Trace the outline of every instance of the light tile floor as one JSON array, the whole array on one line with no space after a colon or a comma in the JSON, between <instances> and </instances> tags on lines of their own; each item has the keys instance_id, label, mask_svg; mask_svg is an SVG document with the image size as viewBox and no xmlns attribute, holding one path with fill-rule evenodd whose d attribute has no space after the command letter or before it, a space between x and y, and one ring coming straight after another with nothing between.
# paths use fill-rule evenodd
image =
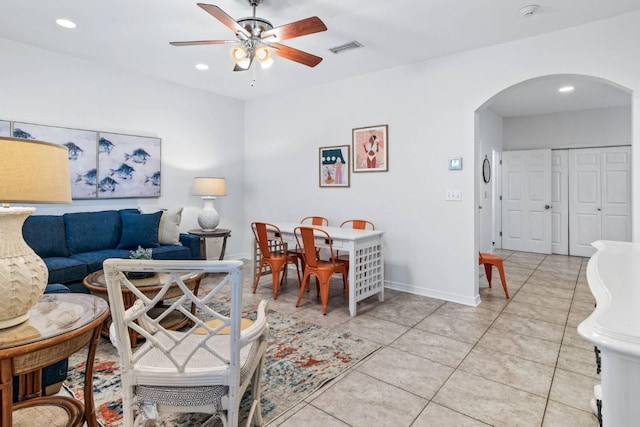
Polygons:
<instances>
[{"instance_id":1,"label":"light tile floor","mask_svg":"<svg viewBox=\"0 0 640 427\"><path fill-rule=\"evenodd\" d=\"M380 350L269 424L274 427L359 426L425 427L430 426L598 426L589 406L594 385L600 382L596 369L593 347L577 333L576 326L593 311L595 301L588 288L585 272L588 259L584 258L505 251L497 251L503 257L511 300L505 299L498 275L494 269L493 288L486 288L486 277L481 277L481 305L472 307L386 289L384 304L372 297L359 304L357 317L350 318L340 279L333 281L327 316L323 316L315 290L304 296L299 308L295 307L298 291L296 274L290 274L277 299L272 300L271 276L264 276L255 295L248 292L245 298L270 299L272 309L377 342L383 346Z\"/></svg>"}]
</instances>

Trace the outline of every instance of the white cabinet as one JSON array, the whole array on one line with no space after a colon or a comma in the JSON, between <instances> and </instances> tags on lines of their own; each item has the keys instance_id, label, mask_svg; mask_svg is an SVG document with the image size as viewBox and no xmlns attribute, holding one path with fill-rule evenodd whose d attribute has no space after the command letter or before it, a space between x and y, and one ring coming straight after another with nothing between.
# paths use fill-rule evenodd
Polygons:
<instances>
[{"instance_id":1,"label":"white cabinet","mask_svg":"<svg viewBox=\"0 0 640 427\"><path fill-rule=\"evenodd\" d=\"M577 327L579 334L597 346L601 355L601 369L602 421L604 427L633 426L640 425L640 406L637 401L640 394L640 244L614 241L597 241L592 244L597 250L588 263L587 276L589 287L596 300L596 307L593 313Z\"/></svg>"}]
</instances>

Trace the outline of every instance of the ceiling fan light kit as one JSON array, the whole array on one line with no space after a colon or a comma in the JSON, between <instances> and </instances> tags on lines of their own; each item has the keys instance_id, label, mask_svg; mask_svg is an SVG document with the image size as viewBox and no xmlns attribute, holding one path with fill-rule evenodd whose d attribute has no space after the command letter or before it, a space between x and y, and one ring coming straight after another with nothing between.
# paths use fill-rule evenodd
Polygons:
<instances>
[{"instance_id":1,"label":"ceiling fan light kit","mask_svg":"<svg viewBox=\"0 0 640 427\"><path fill-rule=\"evenodd\" d=\"M263 0L248 0L253 9L253 16L235 20L215 5L200 3L196 4L234 32L238 40L211 40L176 42L169 42L174 46L204 45L217 44L238 43L231 50L230 54L235 63L234 71L243 71L248 70L255 59L261 64L262 68L268 68L273 62L272 53L280 57L312 67L320 63L322 58L311 54L279 43L281 41L303 36L327 30L324 23L316 16L275 27L267 20L256 16L256 8Z\"/></svg>"}]
</instances>

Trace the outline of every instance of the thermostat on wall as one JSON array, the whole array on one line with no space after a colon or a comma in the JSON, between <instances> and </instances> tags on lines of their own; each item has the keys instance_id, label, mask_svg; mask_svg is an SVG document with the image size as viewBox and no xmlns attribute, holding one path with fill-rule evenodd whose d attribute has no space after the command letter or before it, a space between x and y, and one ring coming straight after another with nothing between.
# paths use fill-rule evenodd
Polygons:
<instances>
[{"instance_id":1,"label":"thermostat on wall","mask_svg":"<svg viewBox=\"0 0 640 427\"><path fill-rule=\"evenodd\" d=\"M462 168L462 159L461 157L457 157L455 158L450 158L449 160L448 169L451 170L461 170Z\"/></svg>"}]
</instances>

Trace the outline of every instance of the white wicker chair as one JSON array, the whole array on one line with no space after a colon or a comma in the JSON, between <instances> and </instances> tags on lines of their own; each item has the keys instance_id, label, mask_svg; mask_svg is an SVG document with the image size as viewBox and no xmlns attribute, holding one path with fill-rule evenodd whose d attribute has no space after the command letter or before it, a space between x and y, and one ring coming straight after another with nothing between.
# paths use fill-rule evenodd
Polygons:
<instances>
[{"instance_id":1,"label":"white wicker chair","mask_svg":"<svg viewBox=\"0 0 640 427\"><path fill-rule=\"evenodd\" d=\"M121 364L124 427L143 425L154 425L157 412L199 412L213 414L207 422L220 418L224 426L237 426L240 400L250 383L252 403L246 426L255 418L255 425L263 425L260 403L260 385L269 324L266 319L267 303L263 300L258 307L257 318L251 326L241 331L242 297L242 261L167 261L108 259L104 263L112 320L112 340L119 351ZM209 294L198 299L180 279L187 272L228 273ZM146 298L125 276L124 271L142 271L165 274L162 278L163 287L153 299ZM183 290L183 296L171 301L170 307L154 320L146 314L154 308L173 282ZM174 309L189 317L193 325L184 331L173 331L164 329L161 322ZM125 312L121 289L126 287L138 297L135 305ZM132 352L128 328L133 328L146 341ZM217 296L230 296L229 303L208 304ZM218 319L220 324L212 326L204 321ZM191 303L196 305L196 315L191 314Z\"/></svg>"}]
</instances>

